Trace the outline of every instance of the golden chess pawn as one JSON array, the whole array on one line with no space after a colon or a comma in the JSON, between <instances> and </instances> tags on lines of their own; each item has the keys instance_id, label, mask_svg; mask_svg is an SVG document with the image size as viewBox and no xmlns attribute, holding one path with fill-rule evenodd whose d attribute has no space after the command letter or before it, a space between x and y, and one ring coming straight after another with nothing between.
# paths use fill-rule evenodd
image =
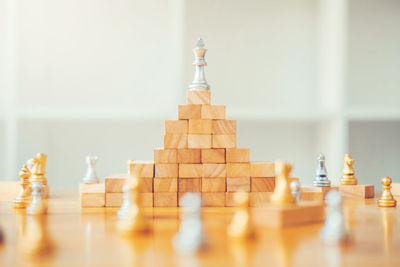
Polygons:
<instances>
[{"instance_id":1,"label":"golden chess pawn","mask_svg":"<svg viewBox=\"0 0 400 267\"><path fill-rule=\"evenodd\" d=\"M19 173L19 175L22 181L21 182L21 189L18 195L14 201L13 200L14 208L26 208L29 204L31 200L31 194L29 178L31 177L31 173L26 164L22 167L22 168Z\"/></svg>"},{"instance_id":2,"label":"golden chess pawn","mask_svg":"<svg viewBox=\"0 0 400 267\"><path fill-rule=\"evenodd\" d=\"M355 177L355 172L353 168L354 161L351 156L350 154L345 154L343 158L344 164L343 171L343 175L341 181L341 185L357 185L357 180Z\"/></svg>"},{"instance_id":3,"label":"golden chess pawn","mask_svg":"<svg viewBox=\"0 0 400 267\"><path fill-rule=\"evenodd\" d=\"M236 211L230 224L228 227L228 235L235 238L247 238L252 237L254 233L253 230L249 214L249 198L247 193L243 192L238 192L234 194L234 200L236 204L240 209Z\"/></svg>"},{"instance_id":4,"label":"golden chess pawn","mask_svg":"<svg viewBox=\"0 0 400 267\"><path fill-rule=\"evenodd\" d=\"M275 189L270 199L271 203L276 204L295 204L296 202L296 198L292 195L289 182L290 173L292 169L292 165L290 163L280 162L276 162L275 165L278 176L276 180L276 184Z\"/></svg>"},{"instance_id":5,"label":"golden chess pawn","mask_svg":"<svg viewBox=\"0 0 400 267\"><path fill-rule=\"evenodd\" d=\"M391 187L392 181L390 177L384 177L382 180L382 195L378 201L378 206L381 207L396 207L397 203L397 202L394 198L391 192Z\"/></svg>"},{"instance_id":6,"label":"golden chess pawn","mask_svg":"<svg viewBox=\"0 0 400 267\"><path fill-rule=\"evenodd\" d=\"M47 155L43 153L39 153L31 160L32 166L33 164L32 168L31 172L32 172L31 182L41 182L45 187L47 184L47 179L45 178L46 168L47 159Z\"/></svg>"}]
</instances>

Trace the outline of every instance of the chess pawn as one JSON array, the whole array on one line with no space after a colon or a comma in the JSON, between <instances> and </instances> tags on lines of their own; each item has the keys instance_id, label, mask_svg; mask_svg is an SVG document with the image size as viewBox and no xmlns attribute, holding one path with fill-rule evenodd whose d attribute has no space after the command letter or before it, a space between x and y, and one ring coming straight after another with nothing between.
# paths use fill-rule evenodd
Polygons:
<instances>
[{"instance_id":1,"label":"chess pawn","mask_svg":"<svg viewBox=\"0 0 400 267\"><path fill-rule=\"evenodd\" d=\"M299 181L295 180L293 180L290 184L291 192L294 197L298 203L299 200L300 202L300 194L301 194L300 190L300 186L301 186Z\"/></svg>"},{"instance_id":2,"label":"chess pawn","mask_svg":"<svg viewBox=\"0 0 400 267\"><path fill-rule=\"evenodd\" d=\"M210 90L210 86L207 83L206 78L205 80L204 68L207 64L205 60L205 54L207 50L207 49L204 48L204 43L202 39L199 39L197 43L195 48L193 50L195 56L195 60L192 65L195 65L195 73L194 78L190 86L189 85L190 90Z\"/></svg>"},{"instance_id":3,"label":"chess pawn","mask_svg":"<svg viewBox=\"0 0 400 267\"><path fill-rule=\"evenodd\" d=\"M345 224L342 211L341 201L341 197L340 193L336 190L332 190L327 193L326 198L327 210L326 214L327 214L325 222L321 232L320 233L320 237L324 242L333 244L342 242L347 241L349 237Z\"/></svg>"},{"instance_id":4,"label":"chess pawn","mask_svg":"<svg viewBox=\"0 0 400 267\"><path fill-rule=\"evenodd\" d=\"M327 176L327 172L325 162L325 156L322 154L321 153L318 157L318 166L316 172L316 176L313 181L313 185L315 186L322 187L329 187L331 184Z\"/></svg>"},{"instance_id":5,"label":"chess pawn","mask_svg":"<svg viewBox=\"0 0 400 267\"><path fill-rule=\"evenodd\" d=\"M43 214L47 213L47 207L43 199L42 192L43 194L43 186L39 181L38 183L37 181L32 183L32 200L30 204L27 208L27 214L34 215Z\"/></svg>"},{"instance_id":6,"label":"chess pawn","mask_svg":"<svg viewBox=\"0 0 400 267\"><path fill-rule=\"evenodd\" d=\"M396 207L397 203L397 202L394 198L391 192L391 187L392 181L390 177L384 177L382 180L382 195L378 201L378 206L381 207Z\"/></svg>"},{"instance_id":7,"label":"chess pawn","mask_svg":"<svg viewBox=\"0 0 400 267\"><path fill-rule=\"evenodd\" d=\"M292 169L292 165L290 163L280 162L279 161L275 163L275 167L277 175L276 184L274 191L270 198L270 202L274 204L294 204L296 203L296 199L292 194L290 189L289 180L289 176Z\"/></svg>"},{"instance_id":8,"label":"chess pawn","mask_svg":"<svg viewBox=\"0 0 400 267\"><path fill-rule=\"evenodd\" d=\"M239 209L235 213L231 222L227 229L229 237L240 238L248 238L254 235L252 227L250 220L249 211L249 198L247 193L243 192L236 192L234 195L234 200Z\"/></svg>"},{"instance_id":9,"label":"chess pawn","mask_svg":"<svg viewBox=\"0 0 400 267\"><path fill-rule=\"evenodd\" d=\"M45 178L46 168L47 159L47 155L42 153L38 153L31 161L32 167L31 171L32 175L31 178L31 182L39 182L43 184L43 186L47 186L47 179Z\"/></svg>"},{"instance_id":10,"label":"chess pawn","mask_svg":"<svg viewBox=\"0 0 400 267\"><path fill-rule=\"evenodd\" d=\"M95 183L99 183L99 179L98 178L95 170L95 166L97 162L98 158L97 156L87 156L86 158L86 162L88 166L87 172L85 177L83 178L83 182L88 184Z\"/></svg>"},{"instance_id":11,"label":"chess pawn","mask_svg":"<svg viewBox=\"0 0 400 267\"><path fill-rule=\"evenodd\" d=\"M354 161L351 156L350 154L345 154L343 160L344 161L343 174L341 181L341 185L357 185L357 180L355 177L355 172L353 168Z\"/></svg>"},{"instance_id":12,"label":"chess pawn","mask_svg":"<svg viewBox=\"0 0 400 267\"><path fill-rule=\"evenodd\" d=\"M127 183L126 182L123 186L122 190L123 192L123 202L120 209L118 211L117 215L118 219L123 219L121 218L127 217L128 212L133 202L131 196L131 188L129 184Z\"/></svg>"},{"instance_id":13,"label":"chess pawn","mask_svg":"<svg viewBox=\"0 0 400 267\"><path fill-rule=\"evenodd\" d=\"M50 256L54 249L54 246L52 241L47 230L47 216L28 216L26 224L26 230L22 236L21 245L21 250L23 254L28 256L37 257Z\"/></svg>"},{"instance_id":14,"label":"chess pawn","mask_svg":"<svg viewBox=\"0 0 400 267\"><path fill-rule=\"evenodd\" d=\"M14 204L14 208L26 208L29 204L31 200L31 196L30 185L29 179L31 175L31 173L26 164L22 167L22 168L19 173L19 175L21 179L21 189L18 196L14 199L13 204Z\"/></svg>"}]
</instances>

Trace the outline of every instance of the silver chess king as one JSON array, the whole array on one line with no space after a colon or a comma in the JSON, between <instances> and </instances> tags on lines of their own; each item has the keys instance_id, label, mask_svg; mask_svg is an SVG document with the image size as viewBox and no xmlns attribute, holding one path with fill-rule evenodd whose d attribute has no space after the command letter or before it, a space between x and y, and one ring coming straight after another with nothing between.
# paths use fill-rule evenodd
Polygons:
<instances>
[{"instance_id":1,"label":"silver chess king","mask_svg":"<svg viewBox=\"0 0 400 267\"><path fill-rule=\"evenodd\" d=\"M205 60L205 54L207 50L207 49L204 48L204 43L202 39L199 39L197 43L195 48L193 49L195 58L195 60L192 64L196 66L194 78L190 86L189 87L190 90L210 90L210 87L207 82L205 77L204 68L207 64Z\"/></svg>"}]
</instances>

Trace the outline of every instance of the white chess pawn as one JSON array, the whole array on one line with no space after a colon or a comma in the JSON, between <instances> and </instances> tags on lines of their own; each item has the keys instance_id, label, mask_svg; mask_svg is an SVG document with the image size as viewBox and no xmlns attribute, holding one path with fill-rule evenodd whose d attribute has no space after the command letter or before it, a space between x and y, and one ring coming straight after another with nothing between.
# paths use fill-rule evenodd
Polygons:
<instances>
[{"instance_id":1,"label":"white chess pawn","mask_svg":"<svg viewBox=\"0 0 400 267\"><path fill-rule=\"evenodd\" d=\"M327 210L327 216L323 227L320 233L320 238L326 243L330 244L334 244L347 241L349 237L345 224L342 211L341 200L341 196L339 192L335 190L330 190L326 196Z\"/></svg>"},{"instance_id":2,"label":"white chess pawn","mask_svg":"<svg viewBox=\"0 0 400 267\"><path fill-rule=\"evenodd\" d=\"M173 245L177 252L184 254L190 254L195 253L199 249L205 245L204 234L203 235L202 223L200 214L201 204L201 199L199 195L194 193L187 193L181 198L182 207L181 224L179 229L173 240Z\"/></svg>"},{"instance_id":3,"label":"white chess pawn","mask_svg":"<svg viewBox=\"0 0 400 267\"><path fill-rule=\"evenodd\" d=\"M97 156L87 156L86 158L86 162L88 165L88 167L86 175L83 179L83 182L88 184L95 183L99 183L99 179L98 178L95 170L95 166L97 162L98 158Z\"/></svg>"},{"instance_id":4,"label":"white chess pawn","mask_svg":"<svg viewBox=\"0 0 400 267\"><path fill-rule=\"evenodd\" d=\"M117 216L120 220L121 219L126 216L132 203L130 193L130 186L127 182L126 184L124 184L122 189L123 191L123 202L120 209L118 211Z\"/></svg>"},{"instance_id":5,"label":"white chess pawn","mask_svg":"<svg viewBox=\"0 0 400 267\"><path fill-rule=\"evenodd\" d=\"M300 186L301 186L299 181L295 180L293 180L290 184L291 192L294 197L295 197L297 202L300 201Z\"/></svg>"},{"instance_id":6,"label":"white chess pawn","mask_svg":"<svg viewBox=\"0 0 400 267\"><path fill-rule=\"evenodd\" d=\"M32 185L32 199L31 203L27 208L27 214L34 215L47 213L47 207L44 202L42 194L43 186L41 182L33 182Z\"/></svg>"}]
</instances>

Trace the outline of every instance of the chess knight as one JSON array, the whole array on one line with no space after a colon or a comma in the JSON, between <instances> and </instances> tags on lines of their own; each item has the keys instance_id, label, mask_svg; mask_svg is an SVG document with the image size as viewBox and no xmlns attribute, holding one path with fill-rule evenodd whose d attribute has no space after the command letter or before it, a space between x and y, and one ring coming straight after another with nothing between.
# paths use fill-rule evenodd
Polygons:
<instances>
[{"instance_id":1,"label":"chess knight","mask_svg":"<svg viewBox=\"0 0 400 267\"><path fill-rule=\"evenodd\" d=\"M47 155L42 153L38 153L31 161L32 167L31 173L32 172L31 182L41 182L44 186L47 185L47 180L45 177L46 169Z\"/></svg>"},{"instance_id":2,"label":"chess knight","mask_svg":"<svg viewBox=\"0 0 400 267\"><path fill-rule=\"evenodd\" d=\"M344 160L343 175L341 181L341 185L357 185L357 180L355 177L355 172L353 168L354 161L351 156L350 154L345 154L343 160Z\"/></svg>"}]
</instances>

